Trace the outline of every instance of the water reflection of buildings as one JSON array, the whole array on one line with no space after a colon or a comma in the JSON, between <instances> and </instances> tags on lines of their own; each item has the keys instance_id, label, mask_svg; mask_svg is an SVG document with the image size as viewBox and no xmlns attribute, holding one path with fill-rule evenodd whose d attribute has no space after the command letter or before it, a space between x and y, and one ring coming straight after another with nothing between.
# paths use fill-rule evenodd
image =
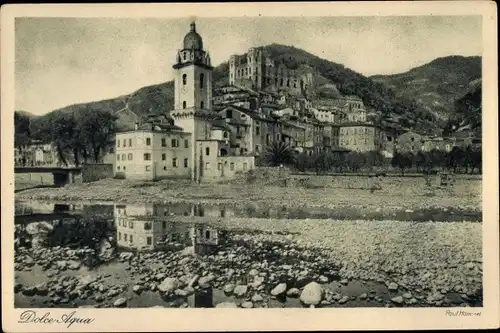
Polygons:
<instances>
[{"instance_id":1,"label":"water reflection of buildings","mask_svg":"<svg viewBox=\"0 0 500 333\"><path fill-rule=\"evenodd\" d=\"M193 246L195 253L201 254L209 252L220 244L223 239L221 231L207 225L198 224L194 226L190 224L177 222L168 221L168 217L175 215L180 216L211 216L216 215L213 210L206 211L202 206L189 204L179 205L138 204L129 204L125 205L115 205L114 217L116 229L117 246L139 250L150 250L159 249L175 243L187 246ZM212 212L209 215L204 214Z\"/></svg>"}]
</instances>

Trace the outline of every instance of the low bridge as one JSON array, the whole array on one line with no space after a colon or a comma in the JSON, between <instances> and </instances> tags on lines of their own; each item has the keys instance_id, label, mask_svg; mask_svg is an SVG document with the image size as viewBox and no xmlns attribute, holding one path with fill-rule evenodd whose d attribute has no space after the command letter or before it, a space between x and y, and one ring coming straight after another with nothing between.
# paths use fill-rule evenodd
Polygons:
<instances>
[{"instance_id":1,"label":"low bridge","mask_svg":"<svg viewBox=\"0 0 500 333\"><path fill-rule=\"evenodd\" d=\"M16 174L27 173L31 174L42 173L53 173L54 186L63 186L69 184L75 183L82 182L82 167L70 167L66 168L62 167L14 167L14 173Z\"/></svg>"}]
</instances>

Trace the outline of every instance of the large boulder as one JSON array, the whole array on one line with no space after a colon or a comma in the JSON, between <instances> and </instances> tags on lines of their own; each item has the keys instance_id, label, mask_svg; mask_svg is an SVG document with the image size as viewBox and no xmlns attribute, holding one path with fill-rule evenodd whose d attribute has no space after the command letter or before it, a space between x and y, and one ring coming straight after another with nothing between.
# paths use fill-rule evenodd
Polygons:
<instances>
[{"instance_id":1,"label":"large boulder","mask_svg":"<svg viewBox=\"0 0 500 333\"><path fill-rule=\"evenodd\" d=\"M216 308L237 308L237 305L235 303L231 302L223 302L218 304L217 303Z\"/></svg>"},{"instance_id":2,"label":"large boulder","mask_svg":"<svg viewBox=\"0 0 500 333\"><path fill-rule=\"evenodd\" d=\"M158 287L158 290L165 293L169 293L173 292L177 289L181 288L182 286L182 282L175 278L166 277L163 281Z\"/></svg>"},{"instance_id":3,"label":"large boulder","mask_svg":"<svg viewBox=\"0 0 500 333\"><path fill-rule=\"evenodd\" d=\"M315 305L319 304L322 300L324 295L324 290L321 285L315 282L311 282L305 286L300 296L300 301L305 304L308 305Z\"/></svg>"},{"instance_id":4,"label":"large boulder","mask_svg":"<svg viewBox=\"0 0 500 333\"><path fill-rule=\"evenodd\" d=\"M271 290L271 295L276 296L277 296L281 295L285 293L287 289L287 287L286 283L281 283L276 286L276 287Z\"/></svg>"},{"instance_id":5,"label":"large boulder","mask_svg":"<svg viewBox=\"0 0 500 333\"><path fill-rule=\"evenodd\" d=\"M248 288L246 285L239 285L234 288L233 292L236 296L240 297L244 296L247 292Z\"/></svg>"},{"instance_id":6,"label":"large boulder","mask_svg":"<svg viewBox=\"0 0 500 333\"><path fill-rule=\"evenodd\" d=\"M31 235L47 234L53 230L54 229L53 225L47 222L33 222L35 223L31 223L26 226L26 232Z\"/></svg>"}]
</instances>

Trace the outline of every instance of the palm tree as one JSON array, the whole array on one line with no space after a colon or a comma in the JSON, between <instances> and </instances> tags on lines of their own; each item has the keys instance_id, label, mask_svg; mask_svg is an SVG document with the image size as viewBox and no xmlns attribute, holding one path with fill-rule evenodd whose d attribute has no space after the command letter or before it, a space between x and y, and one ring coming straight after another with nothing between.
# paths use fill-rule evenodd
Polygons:
<instances>
[{"instance_id":1,"label":"palm tree","mask_svg":"<svg viewBox=\"0 0 500 333\"><path fill-rule=\"evenodd\" d=\"M277 142L275 140L271 145L267 146L264 156L266 163L270 166L293 165L295 161L295 154L289 145L281 141Z\"/></svg>"}]
</instances>

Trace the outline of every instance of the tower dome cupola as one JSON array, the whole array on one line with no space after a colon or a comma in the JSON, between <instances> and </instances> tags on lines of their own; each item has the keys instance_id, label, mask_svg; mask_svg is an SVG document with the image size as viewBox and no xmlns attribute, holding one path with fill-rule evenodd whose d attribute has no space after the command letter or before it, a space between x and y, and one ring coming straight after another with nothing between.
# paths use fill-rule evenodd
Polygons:
<instances>
[{"instance_id":1,"label":"tower dome cupola","mask_svg":"<svg viewBox=\"0 0 500 333\"><path fill-rule=\"evenodd\" d=\"M190 49L199 50L203 50L203 42L202 38L196 31L196 25L193 21L190 25L190 31L184 38L184 49L187 49L192 50Z\"/></svg>"}]
</instances>

